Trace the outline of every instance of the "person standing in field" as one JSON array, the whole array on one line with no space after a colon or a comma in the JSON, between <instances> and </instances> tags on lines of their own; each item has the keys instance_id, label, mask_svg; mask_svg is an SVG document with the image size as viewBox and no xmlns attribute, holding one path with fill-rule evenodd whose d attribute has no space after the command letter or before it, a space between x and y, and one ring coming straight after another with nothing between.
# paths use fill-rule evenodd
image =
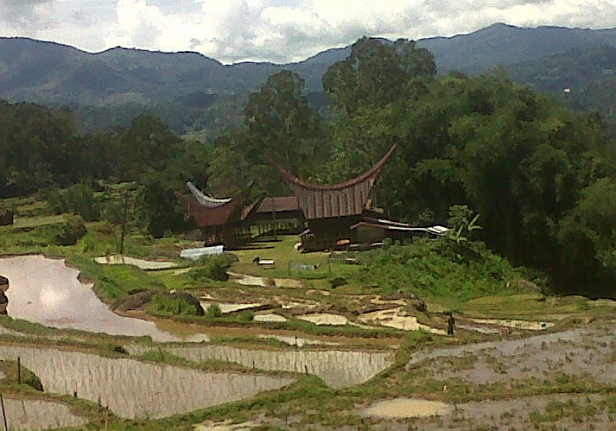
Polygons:
<instances>
[{"instance_id":1,"label":"person standing in field","mask_svg":"<svg viewBox=\"0 0 616 431\"><path fill-rule=\"evenodd\" d=\"M449 316L447 322L448 325L447 332L448 335L454 335L455 329L455 319L452 312L449 312Z\"/></svg>"}]
</instances>

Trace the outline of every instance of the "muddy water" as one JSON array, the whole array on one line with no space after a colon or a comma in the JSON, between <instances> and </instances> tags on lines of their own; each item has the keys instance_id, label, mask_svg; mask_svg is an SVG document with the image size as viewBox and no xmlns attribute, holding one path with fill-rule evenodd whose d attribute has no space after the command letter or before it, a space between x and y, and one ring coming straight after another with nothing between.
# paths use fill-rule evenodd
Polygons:
<instances>
[{"instance_id":1,"label":"muddy water","mask_svg":"<svg viewBox=\"0 0 616 431\"><path fill-rule=\"evenodd\" d=\"M63 427L79 427L88 423L87 419L72 414L67 406L63 404L38 400L22 400L5 397L4 402L7 422L9 430L19 431L24 430L28 431L53 429ZM2 414L0 410L0 421L3 421Z\"/></svg>"},{"instance_id":2,"label":"muddy water","mask_svg":"<svg viewBox=\"0 0 616 431\"><path fill-rule=\"evenodd\" d=\"M77 393L78 397L101 403L119 416L130 418L158 418L196 410L228 402L250 398L262 391L279 389L289 384L293 380L259 375L248 375L225 373L209 373L182 367L144 363L133 359L123 358L114 359L86 353L63 351L55 349L0 345L0 359L15 359L20 356L23 364L34 372L40 379L45 390L52 393L71 394Z\"/></svg>"},{"instance_id":3,"label":"muddy water","mask_svg":"<svg viewBox=\"0 0 616 431\"><path fill-rule=\"evenodd\" d=\"M291 346L302 347L309 345L324 345L333 346L340 345L340 343L323 341L318 339L308 339L300 337L294 336L288 336L272 334L259 334L255 337L263 339L273 339L284 343Z\"/></svg>"},{"instance_id":4,"label":"muddy water","mask_svg":"<svg viewBox=\"0 0 616 431\"><path fill-rule=\"evenodd\" d=\"M393 364L393 354L381 352L344 351L334 350L292 350L284 351L243 349L229 346L211 345L204 346L176 347L169 346L166 350L174 354L196 362L203 362L213 359L237 363L247 367L271 371L275 370L302 373L306 372L319 376L328 385L337 388L342 388L365 382Z\"/></svg>"},{"instance_id":5,"label":"muddy water","mask_svg":"<svg viewBox=\"0 0 616 431\"><path fill-rule=\"evenodd\" d=\"M162 342L171 341L182 341L182 337L158 329L155 323L138 319L119 316L112 312L94 293L91 284L83 284L77 279L79 272L75 269L66 266L63 259L48 259L41 255L27 255L0 259L0 272L10 279L10 287L6 293L9 300L8 313L11 317L38 323L51 327L76 329L91 332L101 332L112 335L143 336L151 336L153 340ZM183 341L199 341L206 340L207 336L196 335Z\"/></svg>"},{"instance_id":6,"label":"muddy water","mask_svg":"<svg viewBox=\"0 0 616 431\"><path fill-rule=\"evenodd\" d=\"M417 331L421 330L432 333L442 335L447 335L446 331L419 323L416 317L403 315L403 310L402 306L397 308L376 311L362 314L357 319L365 323L377 324L407 331Z\"/></svg>"},{"instance_id":7,"label":"muddy water","mask_svg":"<svg viewBox=\"0 0 616 431\"><path fill-rule=\"evenodd\" d=\"M453 410L453 406L441 402L418 399L400 398L396 399L380 401L361 411L360 414L367 416L373 416L390 419L399 418L413 418L435 416L440 416L450 414Z\"/></svg>"},{"instance_id":8,"label":"muddy water","mask_svg":"<svg viewBox=\"0 0 616 431\"><path fill-rule=\"evenodd\" d=\"M175 263L167 261L153 261L135 258L119 255L114 255L110 256L106 256L98 257L94 259L97 263L105 265L132 265L145 270L158 270L175 268L179 265Z\"/></svg>"}]
</instances>

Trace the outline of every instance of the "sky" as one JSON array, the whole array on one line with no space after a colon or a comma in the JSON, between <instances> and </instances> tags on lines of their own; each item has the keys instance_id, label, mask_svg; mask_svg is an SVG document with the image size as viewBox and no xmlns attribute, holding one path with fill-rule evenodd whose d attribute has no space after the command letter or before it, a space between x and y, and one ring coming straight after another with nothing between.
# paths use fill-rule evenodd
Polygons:
<instances>
[{"instance_id":1,"label":"sky","mask_svg":"<svg viewBox=\"0 0 616 431\"><path fill-rule=\"evenodd\" d=\"M616 27L616 0L301 0L0 0L0 37L27 37L70 45L89 52L97 52L118 46L168 52L195 51L227 64L245 61L267 61L285 63L302 60L328 48L347 46L362 36L417 39L436 36L449 36L472 32L498 22L524 27L547 25L599 29Z\"/></svg>"}]
</instances>

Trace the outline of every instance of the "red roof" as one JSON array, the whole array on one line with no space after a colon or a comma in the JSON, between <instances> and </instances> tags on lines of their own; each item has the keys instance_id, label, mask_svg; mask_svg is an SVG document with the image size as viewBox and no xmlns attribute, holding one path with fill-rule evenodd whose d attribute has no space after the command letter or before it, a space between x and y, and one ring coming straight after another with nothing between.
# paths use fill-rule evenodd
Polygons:
<instances>
[{"instance_id":1,"label":"red roof","mask_svg":"<svg viewBox=\"0 0 616 431\"><path fill-rule=\"evenodd\" d=\"M306 219L316 219L360 215L366 207L373 187L385 164L397 146L395 144L381 160L374 165L372 169L353 179L345 182L333 185L319 185L306 182L294 176L271 160L269 161L278 171L281 176L289 185L297 199Z\"/></svg>"},{"instance_id":2,"label":"red roof","mask_svg":"<svg viewBox=\"0 0 616 431\"><path fill-rule=\"evenodd\" d=\"M223 203L223 200L219 200L219 205L213 207L199 202L194 195L185 195L177 191L173 192L176 196L183 204L188 213L193 217L198 227L203 227L224 226L240 219L242 214L242 209L246 201L249 196L250 186L236 196Z\"/></svg>"}]
</instances>

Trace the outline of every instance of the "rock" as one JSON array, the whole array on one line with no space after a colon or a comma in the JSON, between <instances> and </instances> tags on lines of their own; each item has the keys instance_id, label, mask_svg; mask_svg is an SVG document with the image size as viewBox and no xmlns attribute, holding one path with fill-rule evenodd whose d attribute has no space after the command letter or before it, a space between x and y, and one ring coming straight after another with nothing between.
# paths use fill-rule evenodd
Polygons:
<instances>
[{"instance_id":1,"label":"rock","mask_svg":"<svg viewBox=\"0 0 616 431\"><path fill-rule=\"evenodd\" d=\"M9 279L3 276L0 276L0 314L7 314L8 301L8 297L6 296L4 292L8 289L9 285Z\"/></svg>"},{"instance_id":2,"label":"rock","mask_svg":"<svg viewBox=\"0 0 616 431\"><path fill-rule=\"evenodd\" d=\"M117 300L111 307L112 310L123 311L127 311L137 309L142 307L150 302L156 293L156 291L152 290L147 290L143 291L139 291L124 298Z\"/></svg>"},{"instance_id":3,"label":"rock","mask_svg":"<svg viewBox=\"0 0 616 431\"><path fill-rule=\"evenodd\" d=\"M197 316L204 316L205 312L199 300L189 293L177 290L172 293L167 293L171 298L180 299L184 300L191 305L195 306Z\"/></svg>"},{"instance_id":4,"label":"rock","mask_svg":"<svg viewBox=\"0 0 616 431\"><path fill-rule=\"evenodd\" d=\"M2 210L4 211L0 211L0 226L11 225L13 225L14 221L14 212L11 210Z\"/></svg>"}]
</instances>

